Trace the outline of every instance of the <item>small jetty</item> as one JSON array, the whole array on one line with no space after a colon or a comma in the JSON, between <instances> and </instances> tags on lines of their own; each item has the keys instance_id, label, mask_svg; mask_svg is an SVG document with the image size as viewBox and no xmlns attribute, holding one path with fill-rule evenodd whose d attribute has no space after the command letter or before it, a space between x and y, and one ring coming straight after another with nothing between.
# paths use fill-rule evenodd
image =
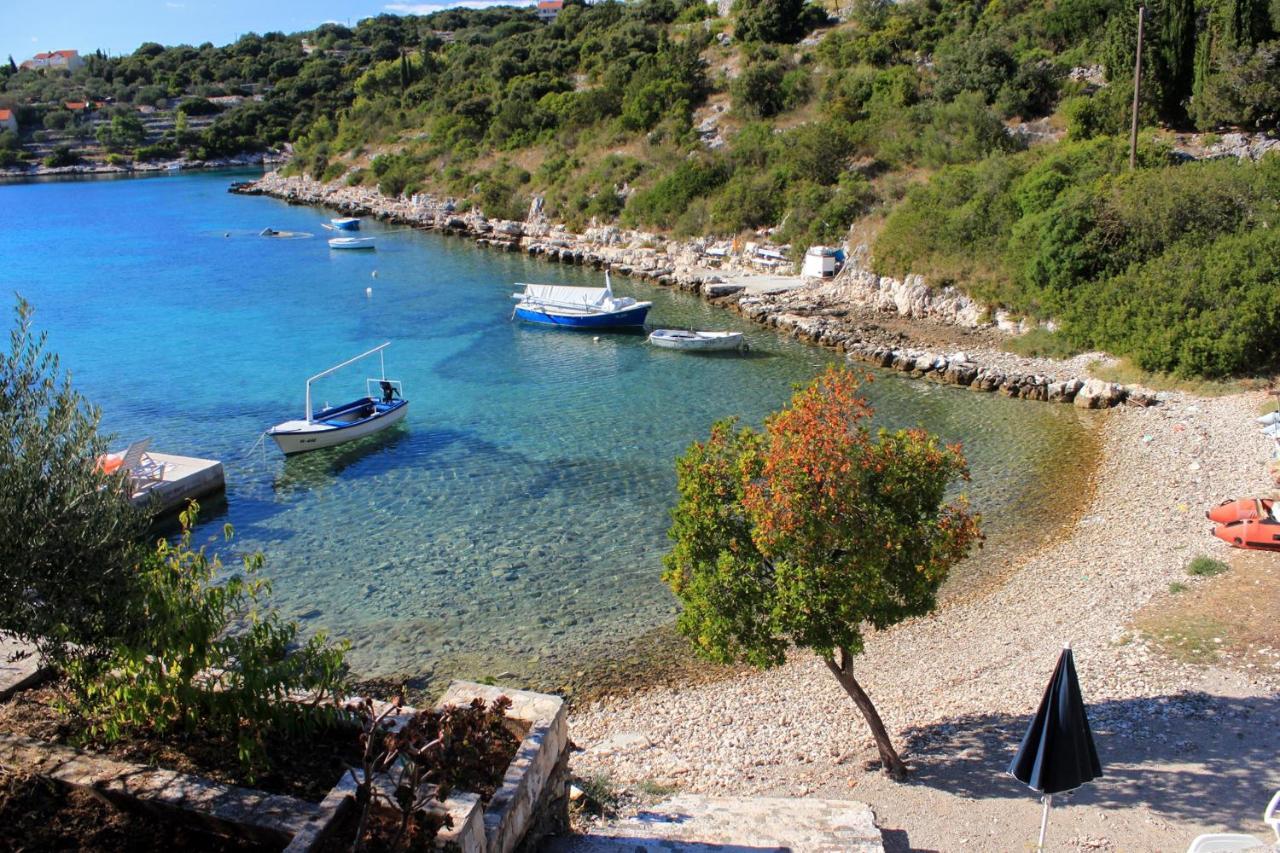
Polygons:
<instances>
[{"instance_id":1,"label":"small jetty","mask_svg":"<svg viewBox=\"0 0 1280 853\"><path fill-rule=\"evenodd\" d=\"M136 506L142 506L153 500L158 502L157 515L164 515L172 511L183 508L189 500L196 500L225 490L225 477L222 463L218 461L156 452L147 454L158 466L162 466L160 478L139 483L130 499Z\"/></svg>"}]
</instances>

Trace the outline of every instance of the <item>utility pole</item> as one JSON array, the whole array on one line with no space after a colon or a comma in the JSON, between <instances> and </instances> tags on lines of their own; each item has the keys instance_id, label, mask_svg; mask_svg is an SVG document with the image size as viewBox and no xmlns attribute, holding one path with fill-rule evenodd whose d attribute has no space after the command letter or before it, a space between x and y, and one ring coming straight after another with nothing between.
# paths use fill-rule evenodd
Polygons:
<instances>
[{"instance_id":1,"label":"utility pole","mask_svg":"<svg viewBox=\"0 0 1280 853\"><path fill-rule=\"evenodd\" d=\"M1136 150L1138 130L1140 94L1145 7L1140 5L1138 11L1138 21L1136 55L1134 77L1134 91L1132 112L1130 142L1129 165L1131 170L1136 169Z\"/></svg>"}]
</instances>

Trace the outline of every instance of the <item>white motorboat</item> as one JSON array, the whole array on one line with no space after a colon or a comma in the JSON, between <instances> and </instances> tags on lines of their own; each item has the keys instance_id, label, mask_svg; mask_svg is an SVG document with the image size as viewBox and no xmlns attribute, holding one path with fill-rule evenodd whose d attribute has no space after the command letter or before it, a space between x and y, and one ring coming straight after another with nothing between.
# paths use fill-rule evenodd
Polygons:
<instances>
[{"instance_id":1,"label":"white motorboat","mask_svg":"<svg viewBox=\"0 0 1280 853\"><path fill-rule=\"evenodd\" d=\"M401 382L385 378L385 362L381 354L389 342L308 378L306 385L306 419L285 421L267 431L282 452L288 455L330 447L380 432L401 420L407 412L408 401L401 396ZM311 396L311 383L378 352L382 367L380 378L366 378L366 396L342 405L312 411ZM377 394L373 391L377 382Z\"/></svg>"},{"instance_id":2,"label":"white motorboat","mask_svg":"<svg viewBox=\"0 0 1280 853\"><path fill-rule=\"evenodd\" d=\"M652 332L648 339L649 343L662 348L690 351L720 351L741 349L746 346L743 333L730 331L705 331L660 329Z\"/></svg>"},{"instance_id":3,"label":"white motorboat","mask_svg":"<svg viewBox=\"0 0 1280 853\"><path fill-rule=\"evenodd\" d=\"M375 241L373 237L360 237L356 238L344 237L337 237L328 240L328 244L331 249L340 250L350 250L375 249Z\"/></svg>"}]
</instances>

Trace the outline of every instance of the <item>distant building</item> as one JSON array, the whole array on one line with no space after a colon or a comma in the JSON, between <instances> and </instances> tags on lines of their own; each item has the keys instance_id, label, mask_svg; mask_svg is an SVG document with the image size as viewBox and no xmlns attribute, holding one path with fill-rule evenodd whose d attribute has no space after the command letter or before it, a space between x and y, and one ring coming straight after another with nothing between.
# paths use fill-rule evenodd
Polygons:
<instances>
[{"instance_id":1,"label":"distant building","mask_svg":"<svg viewBox=\"0 0 1280 853\"><path fill-rule=\"evenodd\" d=\"M41 70L59 70L74 71L85 63L76 50L60 50L43 53L38 53L34 57L23 62L20 67L24 69Z\"/></svg>"},{"instance_id":2,"label":"distant building","mask_svg":"<svg viewBox=\"0 0 1280 853\"><path fill-rule=\"evenodd\" d=\"M541 20L548 23L554 21L563 7L563 0L539 0L536 11L537 17Z\"/></svg>"},{"instance_id":3,"label":"distant building","mask_svg":"<svg viewBox=\"0 0 1280 853\"><path fill-rule=\"evenodd\" d=\"M73 112L88 112L88 103L83 101L68 101L64 103L64 107Z\"/></svg>"},{"instance_id":4,"label":"distant building","mask_svg":"<svg viewBox=\"0 0 1280 853\"><path fill-rule=\"evenodd\" d=\"M17 133L19 129L16 118L12 110L8 109L0 109L0 130L9 130Z\"/></svg>"},{"instance_id":5,"label":"distant building","mask_svg":"<svg viewBox=\"0 0 1280 853\"><path fill-rule=\"evenodd\" d=\"M223 108L227 108L236 106L242 103L246 99L242 96L238 95L225 95L223 96L212 96L205 99L209 102Z\"/></svg>"}]
</instances>

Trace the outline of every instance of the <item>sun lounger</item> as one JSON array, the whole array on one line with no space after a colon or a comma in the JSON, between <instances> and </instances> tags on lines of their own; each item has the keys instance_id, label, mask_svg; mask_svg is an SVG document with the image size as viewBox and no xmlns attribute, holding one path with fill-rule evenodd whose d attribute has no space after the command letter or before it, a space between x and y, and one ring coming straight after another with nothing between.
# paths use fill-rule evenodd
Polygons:
<instances>
[{"instance_id":1,"label":"sun lounger","mask_svg":"<svg viewBox=\"0 0 1280 853\"><path fill-rule=\"evenodd\" d=\"M128 476L134 492L140 491L143 487L162 481L166 465L156 461L147 453L151 439L147 437L133 443L121 454L108 454L98 460L99 468L108 474L122 469Z\"/></svg>"},{"instance_id":2,"label":"sun lounger","mask_svg":"<svg viewBox=\"0 0 1280 853\"><path fill-rule=\"evenodd\" d=\"M1271 848L1268 842L1262 841L1251 835L1232 833L1215 833L1201 835L1194 839L1186 853L1232 853L1236 851L1267 850ZM1277 791L1264 812L1263 820L1272 828L1276 835L1278 849L1280 849L1280 791Z\"/></svg>"}]
</instances>

